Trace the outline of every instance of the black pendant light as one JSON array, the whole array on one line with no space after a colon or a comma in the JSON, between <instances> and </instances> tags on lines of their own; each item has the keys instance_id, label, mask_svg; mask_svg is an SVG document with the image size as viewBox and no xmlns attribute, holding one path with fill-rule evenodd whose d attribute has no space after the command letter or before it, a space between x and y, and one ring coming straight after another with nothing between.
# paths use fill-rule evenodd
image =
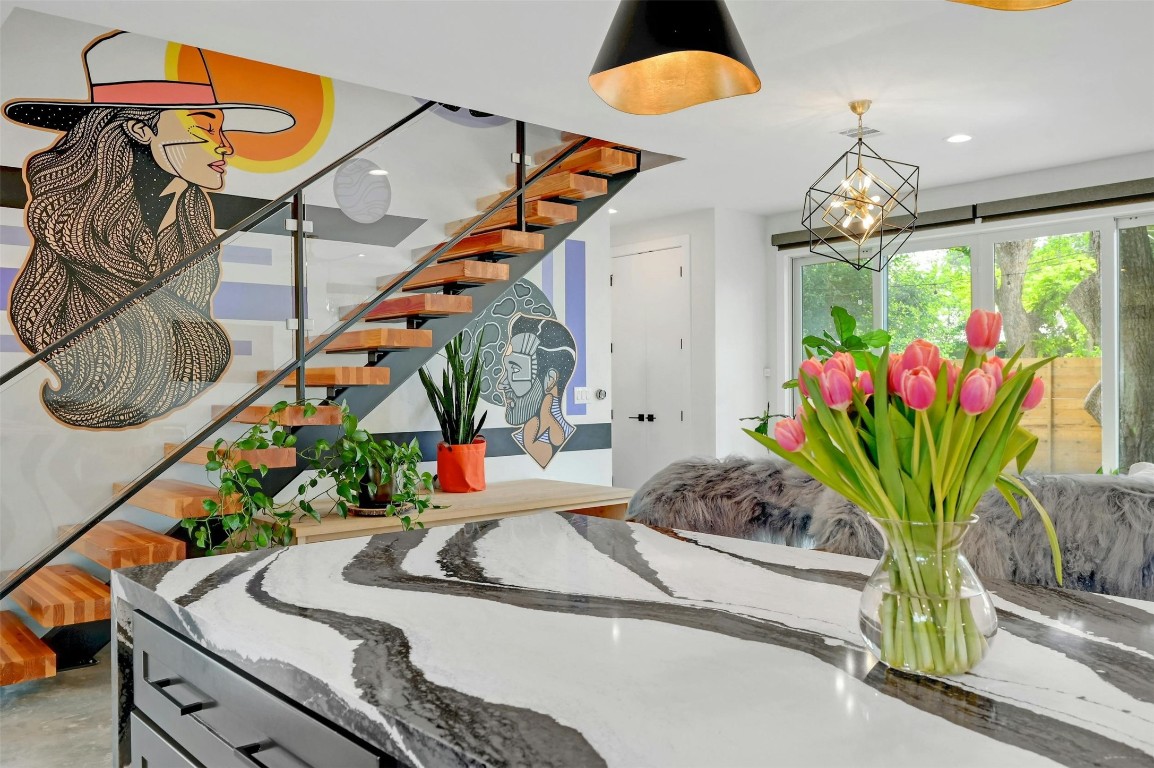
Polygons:
<instances>
[{"instance_id":1,"label":"black pendant light","mask_svg":"<svg viewBox=\"0 0 1154 768\"><path fill-rule=\"evenodd\" d=\"M622 0L618 8L589 78L592 88L604 102L621 111L634 114L665 114L709 101L758 92L761 83L724 2L717 0Z\"/></svg>"}]
</instances>

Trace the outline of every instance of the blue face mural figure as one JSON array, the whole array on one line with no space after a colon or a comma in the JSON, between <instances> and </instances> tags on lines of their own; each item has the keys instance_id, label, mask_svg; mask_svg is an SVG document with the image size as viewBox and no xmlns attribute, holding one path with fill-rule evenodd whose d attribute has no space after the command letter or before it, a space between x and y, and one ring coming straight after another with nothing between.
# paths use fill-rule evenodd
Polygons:
<instances>
[{"instance_id":1,"label":"blue face mural figure","mask_svg":"<svg viewBox=\"0 0 1154 768\"><path fill-rule=\"evenodd\" d=\"M555 319L518 315L509 324L509 341L502 358L502 370L498 384L506 409L506 422L520 428L513 436L523 450L544 469L577 429L565 420L562 408L566 389L576 366L577 356L575 341L568 329Z\"/></svg>"}]
</instances>

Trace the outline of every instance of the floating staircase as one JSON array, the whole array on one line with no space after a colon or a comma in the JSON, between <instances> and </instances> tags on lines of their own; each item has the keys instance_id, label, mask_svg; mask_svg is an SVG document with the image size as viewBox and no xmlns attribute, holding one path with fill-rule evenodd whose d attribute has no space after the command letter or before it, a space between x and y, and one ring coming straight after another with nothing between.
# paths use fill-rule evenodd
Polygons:
<instances>
[{"instance_id":1,"label":"floating staircase","mask_svg":"<svg viewBox=\"0 0 1154 768\"><path fill-rule=\"evenodd\" d=\"M341 308L345 320L363 311L363 326L350 329L336 338L321 337L310 340L311 349L323 344L325 354L366 354L366 365L306 367L304 387L324 388L328 401L342 403L361 416L375 408L461 330L630 181L639 169L639 152L594 139L546 172L530 176L525 192L524 221L519 221L518 206L511 201L438 256L437 260L403 282L402 293L375 303ZM37 572L10 594L23 611L48 631L41 639L14 612L0 612L0 685L51 676L61 669L88 662L82 656L100 647L99 631L74 658L62 659L53 635L73 627L102 626L107 636L110 602L108 586L76 565L49 565ZM184 559L186 545L180 540L122 520L106 520L95 525L69 547L73 552L109 569ZM203 500L218 497L215 487L162 477L135 493L126 503L175 521L206 516ZM181 463L204 466L211 458L267 466L266 484L275 491L290 484L305 466L294 447L230 451L205 444L178 458ZM341 423L340 407L326 404L307 417L299 406L272 415L278 423L294 430L300 445L309 445ZM232 421L243 426L265 423L272 414L270 405L246 406ZM476 199L478 211L487 212L513 189ZM451 223L444 228L449 239L476 221L477 216ZM378 290L394 285L402 276L380 277ZM424 258L443 244L413 251L414 259ZM266 382L277 372L264 370L256 373L256 382ZM167 457L183 447L169 442L162 447ZM542 153L544 164L564 148L555 148ZM213 406L214 420L233 407ZM295 372L282 380L285 387L297 385ZM222 505L227 513L235 499Z\"/></svg>"}]
</instances>

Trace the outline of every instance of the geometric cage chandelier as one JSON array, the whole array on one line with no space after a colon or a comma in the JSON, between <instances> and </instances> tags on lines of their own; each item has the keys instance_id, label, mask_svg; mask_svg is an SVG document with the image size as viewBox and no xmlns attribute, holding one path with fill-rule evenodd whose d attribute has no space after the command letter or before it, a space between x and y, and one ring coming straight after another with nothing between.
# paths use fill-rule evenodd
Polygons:
<instances>
[{"instance_id":1,"label":"geometric cage chandelier","mask_svg":"<svg viewBox=\"0 0 1154 768\"><path fill-rule=\"evenodd\" d=\"M858 270L867 269L880 272L901 248L912 233L916 222L919 170L918 166L883 158L865 143L862 117L872 103L868 100L855 100L848 105L858 118L858 134L854 146L835 161L807 191L802 224L809 233L810 252L844 262Z\"/></svg>"}]
</instances>

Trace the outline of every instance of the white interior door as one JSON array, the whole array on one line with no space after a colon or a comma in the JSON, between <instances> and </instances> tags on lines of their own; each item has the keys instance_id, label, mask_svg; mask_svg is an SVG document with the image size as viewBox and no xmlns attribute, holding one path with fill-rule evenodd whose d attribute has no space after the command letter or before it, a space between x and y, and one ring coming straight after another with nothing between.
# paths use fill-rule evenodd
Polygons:
<instances>
[{"instance_id":1,"label":"white interior door","mask_svg":"<svg viewBox=\"0 0 1154 768\"><path fill-rule=\"evenodd\" d=\"M677 246L618 254L614 259L612 291L613 333L613 384L614 388L613 435L614 485L635 489L668 464L689 454L690 298L686 247Z\"/></svg>"}]
</instances>

